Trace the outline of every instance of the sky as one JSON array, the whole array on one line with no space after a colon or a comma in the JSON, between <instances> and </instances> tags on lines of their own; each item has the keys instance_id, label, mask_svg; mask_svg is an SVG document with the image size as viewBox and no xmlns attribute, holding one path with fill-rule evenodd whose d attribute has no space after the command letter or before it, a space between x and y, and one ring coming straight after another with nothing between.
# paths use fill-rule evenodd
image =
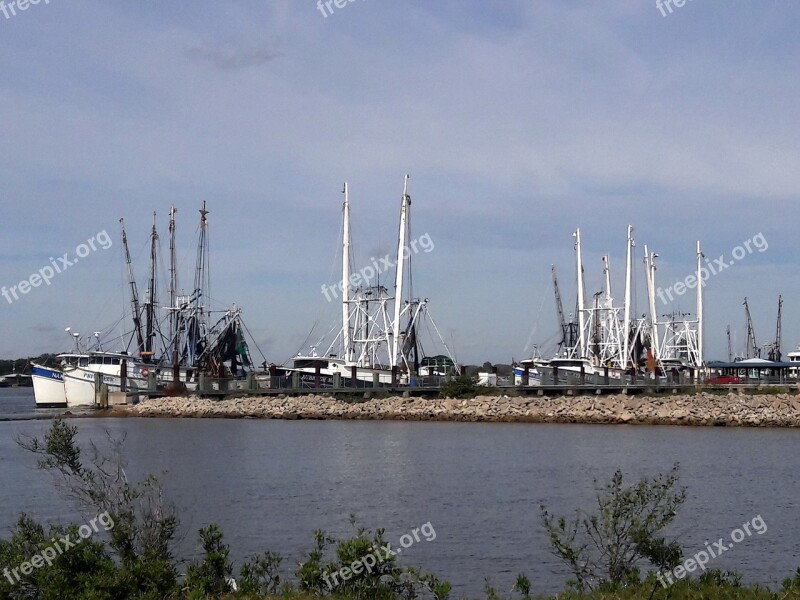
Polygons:
<instances>
[{"instance_id":1,"label":"sky","mask_svg":"<svg viewBox=\"0 0 800 600\"><path fill-rule=\"evenodd\" d=\"M726 326L731 326L735 354L745 351L744 297L748 297L759 345L774 339L778 296L784 296L783 351L800 345L800 295L795 273L800 144L799 5L771 0L691 1L661 11L652 0L587 1L357 0L321 9L314 0L194 2L44 0L21 11L0 10L0 287L0 357L15 358L71 348L65 327L84 334L131 329L119 219L124 218L140 292L145 287L149 233L154 211L160 235L162 295L165 290L168 206L176 205L181 288L191 285L200 203L208 203L211 296L221 304L241 306L248 328L269 362L284 363L334 324L341 307L320 292L337 281L343 181L349 182L356 267L395 250L404 175L410 174L412 238L428 235L435 248L414 256L414 293L429 300L429 311L459 363L506 362L531 355L532 344L551 345L558 327L549 269L556 265L566 306L574 306L576 279L572 232L581 228L588 296L602 288L602 254L610 254L613 296L621 302L627 224L635 226L637 312L645 311L643 245L658 253L657 286L667 289L694 273L697 240L711 263L722 255L732 265L708 279L705 288L707 358L727 358ZM657 302L660 313L694 311L694 290ZM61 269L46 284L32 277L54 263Z\"/></svg>"}]
</instances>

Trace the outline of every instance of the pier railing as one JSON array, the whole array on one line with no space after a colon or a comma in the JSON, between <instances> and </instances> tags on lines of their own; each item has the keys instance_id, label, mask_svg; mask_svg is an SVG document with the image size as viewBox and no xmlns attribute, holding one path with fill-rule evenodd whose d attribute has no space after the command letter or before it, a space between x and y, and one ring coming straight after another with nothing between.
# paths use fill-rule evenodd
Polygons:
<instances>
[{"instance_id":1,"label":"pier railing","mask_svg":"<svg viewBox=\"0 0 800 600\"><path fill-rule=\"evenodd\" d=\"M318 394L362 398L390 395L439 396L443 387L456 375L410 376L397 375L390 379L376 372L355 370L350 378L339 375L328 376L318 373L251 373L243 378L212 378L201 374L197 379L178 386L172 386L159 381L152 373L144 386L129 383L124 390L110 393L108 385L97 379L95 383L97 405L101 407L134 403L144 398L174 395L188 395L212 398L251 396L276 396ZM659 377L636 375L613 375L609 372L592 373L560 370L556 368L539 367L521 375L493 376L488 386L476 386L476 393L487 395L541 395L664 394L690 394L702 391L721 393L734 391L749 392L776 388L797 390L797 380L781 376L744 379L737 383L715 383L702 379L697 379L690 373L669 373Z\"/></svg>"}]
</instances>

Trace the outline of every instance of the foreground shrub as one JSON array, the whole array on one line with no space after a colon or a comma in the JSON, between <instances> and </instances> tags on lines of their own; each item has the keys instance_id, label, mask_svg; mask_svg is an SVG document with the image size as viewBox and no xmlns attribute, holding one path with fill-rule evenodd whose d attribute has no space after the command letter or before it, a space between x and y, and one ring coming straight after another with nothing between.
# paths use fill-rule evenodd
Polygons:
<instances>
[{"instance_id":1,"label":"foreground shrub","mask_svg":"<svg viewBox=\"0 0 800 600\"><path fill-rule=\"evenodd\" d=\"M572 520L551 515L543 504L540 508L542 521L554 553L568 565L575 579L571 582L579 592L612 586L630 585L639 581L639 563L645 560L658 569L670 568L680 561L682 554L677 544L668 542L658 536L673 520L686 497L685 489L674 489L678 481L678 465L669 474L642 478L636 485L624 486L622 471L616 471L610 483L603 487L596 486L597 513L586 516L579 512Z\"/></svg>"}]
</instances>

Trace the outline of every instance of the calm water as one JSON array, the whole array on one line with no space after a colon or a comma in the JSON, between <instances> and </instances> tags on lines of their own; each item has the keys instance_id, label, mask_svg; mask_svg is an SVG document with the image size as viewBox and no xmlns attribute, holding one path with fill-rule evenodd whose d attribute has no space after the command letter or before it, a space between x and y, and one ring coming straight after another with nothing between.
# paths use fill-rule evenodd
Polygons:
<instances>
[{"instance_id":1,"label":"calm water","mask_svg":"<svg viewBox=\"0 0 800 600\"><path fill-rule=\"evenodd\" d=\"M101 440L105 431L127 436L126 449L132 474L163 473L169 495L181 509L185 534L181 551L190 556L197 552L195 530L211 521L221 525L237 559L269 549L282 553L291 569L312 544L312 530L321 529L340 536L349 532L348 516L353 512L367 527L385 527L394 547L401 535L430 521L437 533L434 542L421 541L403 551L402 562L432 571L454 583L456 595L481 596L485 576L501 589L509 591L518 572L529 574L537 592L559 592L568 575L550 553L537 516L540 502L563 514L592 505L593 477L605 482L618 466L632 476L668 471L678 460L689 496L676 527L688 556L760 514L769 528L765 534L751 536L711 563L710 567L740 570L748 580L774 585L800 566L798 511L800 456L800 431L744 429L554 425L304 421L76 419L82 438ZM4 536L20 511L26 510L42 520L79 517L55 494L49 475L35 471L33 459L13 443L14 434L38 434L48 427L47 421L0 421L0 523ZM30 390L0 390L0 416L34 414Z\"/></svg>"}]
</instances>

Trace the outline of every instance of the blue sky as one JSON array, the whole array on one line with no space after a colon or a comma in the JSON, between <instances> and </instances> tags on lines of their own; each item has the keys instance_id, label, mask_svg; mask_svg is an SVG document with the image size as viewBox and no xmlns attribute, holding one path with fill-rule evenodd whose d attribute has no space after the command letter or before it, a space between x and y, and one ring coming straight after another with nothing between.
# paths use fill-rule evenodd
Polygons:
<instances>
[{"instance_id":1,"label":"blue sky","mask_svg":"<svg viewBox=\"0 0 800 600\"><path fill-rule=\"evenodd\" d=\"M770 244L709 281L706 288L708 354L720 358L726 353L725 326L731 324L738 349L745 343L743 296L749 297L759 343L773 338L778 293L784 295L784 353L800 343L800 287L794 278L800 145L798 5L767 0L727 3L693 0L664 18L653 1L421 1L355 0L324 18L313 0L214 2L110 2L45 0L6 20L0 12L0 201L0 286L11 287L104 229L114 240L113 248L98 251L11 304L0 297L0 356L15 357L68 348L65 326L87 333L114 324L127 308L118 220L124 216L138 273L144 275L148 226L156 210L165 251L167 207L177 204L184 283L188 283L200 201L209 201L213 297L243 307L245 319L268 360L280 363L299 350L317 320L324 330L339 308L325 301L320 285L335 281L343 180L350 182L355 246L360 262L392 250L404 173L410 173L414 235L430 234L436 250L415 258L415 290L430 299L431 314L463 363L520 359L529 340L546 341L556 330L549 270L556 263L569 306L575 286L571 233L579 226L583 232L588 293L600 288L602 254L609 252L620 299L626 224L636 226L638 282L645 283L640 256L645 242L660 255L658 282L665 287L692 273L696 239L713 259L761 232ZM693 298L686 294L673 308L692 309Z\"/></svg>"}]
</instances>

